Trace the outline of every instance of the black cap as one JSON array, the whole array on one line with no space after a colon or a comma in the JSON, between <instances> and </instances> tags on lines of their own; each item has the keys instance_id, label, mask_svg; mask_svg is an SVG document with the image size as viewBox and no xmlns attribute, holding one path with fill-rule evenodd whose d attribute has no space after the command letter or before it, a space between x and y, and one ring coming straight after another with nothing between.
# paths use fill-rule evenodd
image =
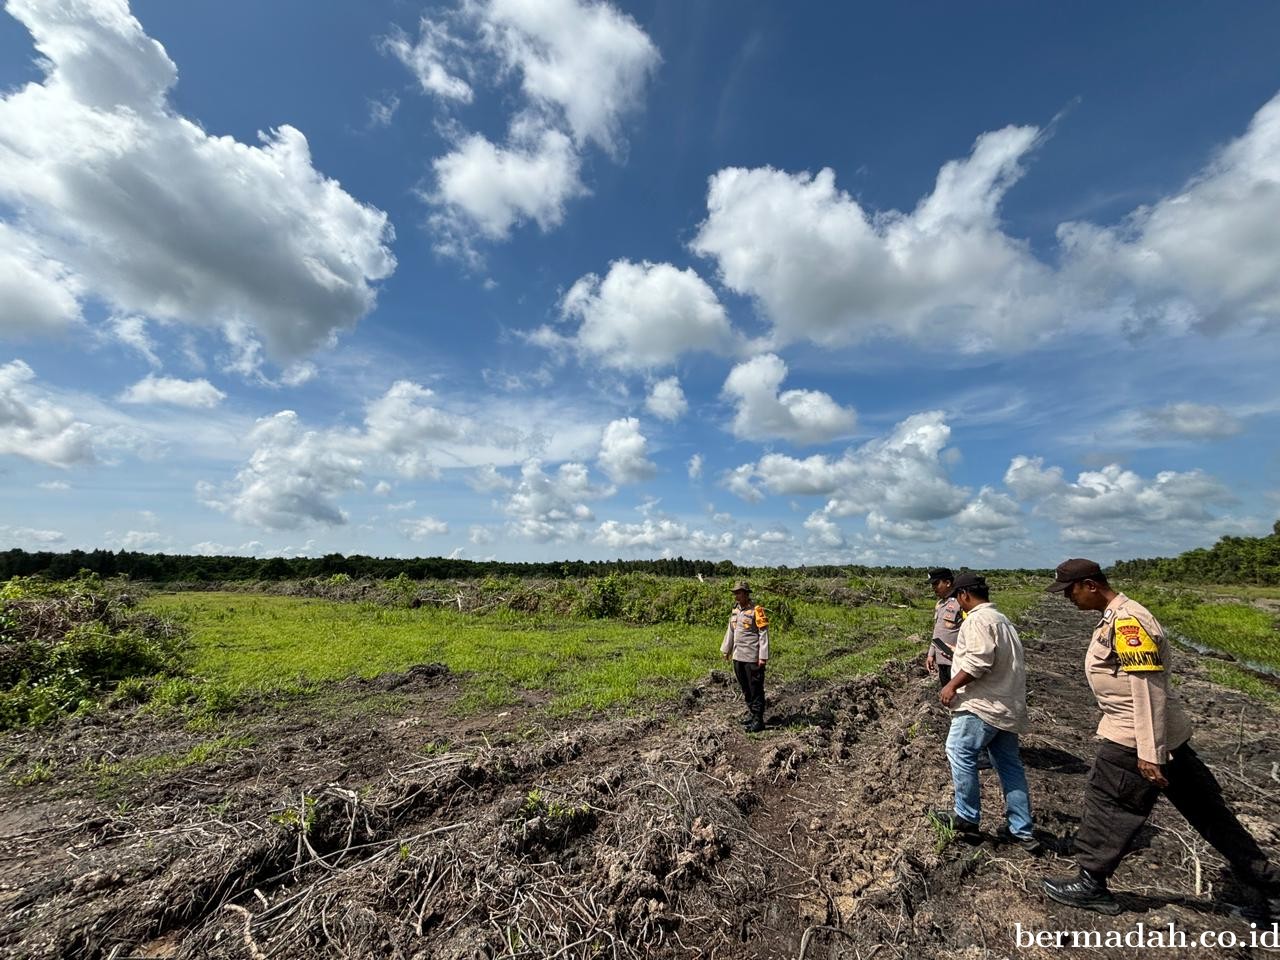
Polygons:
<instances>
[{"instance_id":1,"label":"black cap","mask_svg":"<svg viewBox=\"0 0 1280 960\"><path fill-rule=\"evenodd\" d=\"M962 572L953 581L950 597L955 597L959 592L976 588L987 590L988 586L984 577L980 574L968 572Z\"/></svg>"},{"instance_id":2,"label":"black cap","mask_svg":"<svg viewBox=\"0 0 1280 960\"><path fill-rule=\"evenodd\" d=\"M1065 561L1057 566L1055 571L1056 579L1050 586L1046 588L1046 592L1061 592L1073 583L1088 579L1100 579L1105 577L1100 566L1094 561L1081 558L1073 558Z\"/></svg>"},{"instance_id":3,"label":"black cap","mask_svg":"<svg viewBox=\"0 0 1280 960\"><path fill-rule=\"evenodd\" d=\"M936 568L929 571L927 582L930 584L945 580L949 581L954 579L953 571L948 568Z\"/></svg>"}]
</instances>

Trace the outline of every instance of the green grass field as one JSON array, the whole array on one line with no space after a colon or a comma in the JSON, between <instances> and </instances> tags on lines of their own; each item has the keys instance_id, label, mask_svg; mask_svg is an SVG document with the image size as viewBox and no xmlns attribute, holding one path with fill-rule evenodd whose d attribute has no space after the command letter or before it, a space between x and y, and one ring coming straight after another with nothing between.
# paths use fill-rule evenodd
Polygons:
<instances>
[{"instance_id":1,"label":"green grass field","mask_svg":"<svg viewBox=\"0 0 1280 960\"><path fill-rule=\"evenodd\" d=\"M1229 654L1241 661L1280 670L1280 631L1277 627L1277 613L1238 603L1198 603L1193 600L1181 598L1155 602L1151 606L1152 611L1165 627L1198 643Z\"/></svg>"},{"instance_id":2,"label":"green grass field","mask_svg":"<svg viewBox=\"0 0 1280 960\"><path fill-rule=\"evenodd\" d=\"M193 674L211 682L226 699L253 692L300 692L323 682L402 671L417 663L440 662L465 678L463 709L486 709L517 701L522 690L548 693L550 710L557 713L656 702L674 695L709 670L725 666L719 654L720 629L672 623L639 626L611 620L580 620L502 610L479 616L437 606L412 609L238 593L187 593L153 596L146 609L183 620L193 631ZM796 601L792 626L771 629L773 680L835 679L873 672L888 660L924 654L924 643L905 639L912 634L925 634L931 621L931 605L922 600L910 607L864 605L852 608ZM1012 593L1003 605L1023 609L1035 597L1016 603Z\"/></svg>"},{"instance_id":3,"label":"green grass field","mask_svg":"<svg viewBox=\"0 0 1280 960\"><path fill-rule=\"evenodd\" d=\"M1229 654L1244 664L1280 672L1280 615L1275 611L1256 607L1246 601L1280 599L1280 588L1251 586L1200 586L1155 584L1137 584L1125 591L1140 599L1172 634L1198 645ZM1205 657L1201 661L1213 682L1242 691L1275 707L1280 707L1280 696L1274 684L1238 664Z\"/></svg>"},{"instance_id":4,"label":"green grass field","mask_svg":"<svg viewBox=\"0 0 1280 960\"><path fill-rule=\"evenodd\" d=\"M1164 584L1151 582L1124 585L1125 592L1147 605L1165 627L1195 643L1229 654L1241 661L1280 671L1280 610L1257 605L1280 600L1280 587Z\"/></svg>"}]
</instances>

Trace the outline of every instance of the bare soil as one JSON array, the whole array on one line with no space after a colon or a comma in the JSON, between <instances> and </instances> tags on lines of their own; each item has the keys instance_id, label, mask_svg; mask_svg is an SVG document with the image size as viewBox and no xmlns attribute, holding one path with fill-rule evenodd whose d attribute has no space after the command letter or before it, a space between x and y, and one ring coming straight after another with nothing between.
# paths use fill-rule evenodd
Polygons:
<instances>
[{"instance_id":1,"label":"bare soil","mask_svg":"<svg viewBox=\"0 0 1280 960\"><path fill-rule=\"evenodd\" d=\"M984 839L975 844L942 837L924 813L951 805L950 777L942 747L948 718L936 700L936 683L919 664L890 664L880 675L811 688L796 684L771 688L770 729L750 737L739 728L740 698L727 673L712 671L675 703L644 714L549 720L536 695L508 711L460 718L451 708L459 695L458 679L432 664L373 681L347 681L311 698L252 702L219 731L198 733L144 714L77 720L50 733L10 733L0 741L9 774L47 761L53 776L42 783L0 786L0 956L28 958L381 958L606 957L815 958L1032 956L1053 951L1017 947L1014 930L1131 930L1135 924L1249 933L1248 923L1230 912L1233 891L1218 859L1167 804L1160 804L1142 845L1114 878L1127 912L1111 919L1045 902L1039 879L1066 871L1098 715L1080 669L1092 618L1048 600L1024 619L1033 730L1022 740L1036 818L1052 851L1037 859L993 839L1003 810L995 775L984 773ZM1198 724L1194 742L1243 820L1272 855L1280 854L1280 749L1276 714L1239 693L1209 684L1191 654L1179 661L1180 690ZM214 737L252 737L252 744L168 773L137 773L138 757L181 754ZM1249 949L1196 950L1203 957L1251 957ZM1121 948L1107 955L1137 958L1147 951ZM102 762L125 765L104 778Z\"/></svg>"}]
</instances>

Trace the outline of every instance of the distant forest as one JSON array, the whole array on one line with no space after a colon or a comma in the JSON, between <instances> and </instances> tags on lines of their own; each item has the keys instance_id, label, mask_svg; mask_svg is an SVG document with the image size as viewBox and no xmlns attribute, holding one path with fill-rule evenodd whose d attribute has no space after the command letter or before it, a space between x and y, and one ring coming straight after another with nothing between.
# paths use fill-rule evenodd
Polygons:
<instances>
[{"instance_id":1,"label":"distant forest","mask_svg":"<svg viewBox=\"0 0 1280 960\"><path fill-rule=\"evenodd\" d=\"M320 557L270 558L160 554L105 550L57 552L0 551L0 581L15 576L39 575L52 579L69 579L85 569L104 577L126 576L135 580L166 583L193 582L295 580L343 575L356 579L392 579L402 574L416 580L478 579L490 576L551 579L596 577L615 572L639 572L678 577L710 576L725 577L740 575L750 569L726 561L688 560L681 557L649 560L525 562L476 561L435 557L405 559L333 554ZM856 574L915 574L918 567L806 566L795 571L813 577L841 577Z\"/></svg>"},{"instance_id":2,"label":"distant forest","mask_svg":"<svg viewBox=\"0 0 1280 960\"><path fill-rule=\"evenodd\" d=\"M343 575L356 579L391 579L402 574L416 580L478 579L490 576L551 579L596 577L615 572L639 572L678 577L711 576L726 577L744 574L754 568L740 567L729 561L688 560L682 557L650 560L564 561L522 563L466 560L435 557L406 559L330 554L321 557L269 558L159 554L104 550L55 552L0 551L0 581L15 576L39 575L52 579L68 579L85 569L104 577L126 576L136 580L166 583L194 582L299 580ZM1280 585L1280 524L1277 520L1270 535L1262 537L1224 537L1211 548L1192 550L1173 558L1137 559L1117 562L1109 569L1115 577L1132 579L1155 579L1193 583L1233 583ZM922 568L909 566L819 565L794 568L794 572L813 577L879 576L918 576Z\"/></svg>"},{"instance_id":3,"label":"distant forest","mask_svg":"<svg viewBox=\"0 0 1280 960\"><path fill-rule=\"evenodd\" d=\"M1192 550L1173 558L1138 559L1118 562L1112 566L1111 573L1121 578L1166 580L1194 583L1280 585L1280 521L1276 521L1271 534L1263 537L1223 537L1212 548Z\"/></svg>"}]
</instances>

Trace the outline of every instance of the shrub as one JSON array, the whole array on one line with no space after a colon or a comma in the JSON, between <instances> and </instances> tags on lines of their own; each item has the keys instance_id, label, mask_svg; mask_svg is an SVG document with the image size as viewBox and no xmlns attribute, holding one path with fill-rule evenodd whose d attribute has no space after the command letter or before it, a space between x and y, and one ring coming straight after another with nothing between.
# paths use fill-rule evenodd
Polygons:
<instances>
[{"instance_id":1,"label":"shrub","mask_svg":"<svg viewBox=\"0 0 1280 960\"><path fill-rule=\"evenodd\" d=\"M24 724L37 725L97 703L101 695L116 692L123 681L131 681L114 699L118 702L137 701L146 695L139 678L182 674L186 634L177 623L134 610L135 602L125 581L105 582L93 574L60 583L33 578L15 578L0 586L0 730Z\"/></svg>"}]
</instances>

